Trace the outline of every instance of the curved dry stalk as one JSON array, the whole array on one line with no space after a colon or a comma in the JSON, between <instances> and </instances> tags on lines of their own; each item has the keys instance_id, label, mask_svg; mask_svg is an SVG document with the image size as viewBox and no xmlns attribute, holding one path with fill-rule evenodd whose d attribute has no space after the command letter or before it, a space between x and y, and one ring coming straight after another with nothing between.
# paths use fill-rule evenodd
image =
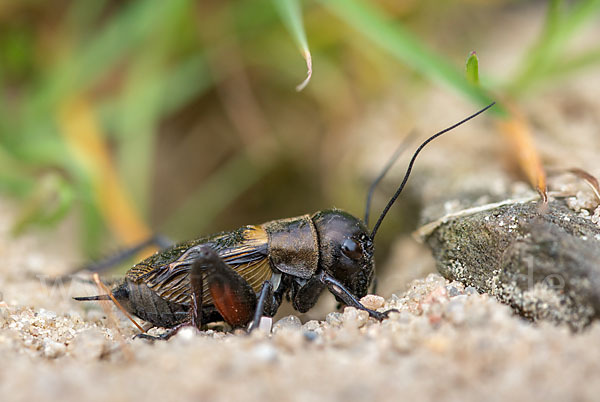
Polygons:
<instances>
[{"instance_id":1,"label":"curved dry stalk","mask_svg":"<svg viewBox=\"0 0 600 402\"><path fill-rule=\"evenodd\" d=\"M578 168L572 168L567 170L568 172L573 174L586 182L594 193L600 203L600 186L597 178L582 169Z\"/></svg>"},{"instance_id":2,"label":"curved dry stalk","mask_svg":"<svg viewBox=\"0 0 600 402\"><path fill-rule=\"evenodd\" d=\"M100 301L100 304L105 313L113 323L117 333L118 333L118 339L122 352L126 359L130 361L133 360L133 354L131 350L125 341L124 337L118 327L117 321L112 312L106 301ZM111 299L119 309L125 313L128 317L141 331L145 332L133 319L123 308L114 297L112 293L100 279L98 273L93 273L93 279L100 291L108 294Z\"/></svg>"}]
</instances>

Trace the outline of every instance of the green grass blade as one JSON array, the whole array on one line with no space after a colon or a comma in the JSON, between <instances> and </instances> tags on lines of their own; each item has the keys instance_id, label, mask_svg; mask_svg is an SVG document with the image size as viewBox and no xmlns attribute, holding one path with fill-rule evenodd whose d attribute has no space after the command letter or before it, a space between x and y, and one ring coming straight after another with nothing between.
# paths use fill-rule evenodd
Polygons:
<instances>
[{"instance_id":1,"label":"green grass blade","mask_svg":"<svg viewBox=\"0 0 600 402\"><path fill-rule=\"evenodd\" d=\"M0 193L6 193L18 197L26 197L32 192L35 187L35 178L26 165L22 164L22 162L14 158L12 154L1 145L0 146Z\"/></svg>"},{"instance_id":2,"label":"green grass blade","mask_svg":"<svg viewBox=\"0 0 600 402\"><path fill-rule=\"evenodd\" d=\"M560 31L557 37L561 38L568 39L588 21L593 18L597 18L600 11L600 0L584 0L574 5L573 8L560 26Z\"/></svg>"},{"instance_id":3,"label":"green grass blade","mask_svg":"<svg viewBox=\"0 0 600 402\"><path fill-rule=\"evenodd\" d=\"M52 102L75 90L85 89L87 85L95 82L102 75L114 67L127 52L137 47L170 16L190 0L174 0L163 2L145 1L134 1L113 18L111 22L101 31L97 34L92 42L83 44L77 51L77 58L68 58L51 70L47 76L52 77L48 81L49 85L40 94L45 105Z\"/></svg>"},{"instance_id":4,"label":"green grass blade","mask_svg":"<svg viewBox=\"0 0 600 402\"><path fill-rule=\"evenodd\" d=\"M383 12L370 3L362 0L321 0L321 2L337 16L391 55L433 81L450 87L478 104L483 105L491 103L492 99L481 89L468 82L458 69L449 63L442 57L427 48L411 33L399 24L389 20ZM493 110L497 113L503 110L498 106Z\"/></svg>"},{"instance_id":5,"label":"green grass blade","mask_svg":"<svg viewBox=\"0 0 600 402\"><path fill-rule=\"evenodd\" d=\"M157 114L159 119L175 111L182 105L192 100L193 97L201 95L211 87L213 83L204 55L194 55L168 70L158 79L148 82L141 86L135 88L135 97L140 100L158 92L161 93ZM100 113L103 125L110 131L119 129L114 125L118 123L121 104L120 99L115 99L101 104ZM131 96L125 93L124 97Z\"/></svg>"},{"instance_id":6,"label":"green grass blade","mask_svg":"<svg viewBox=\"0 0 600 402\"><path fill-rule=\"evenodd\" d=\"M480 85L479 84L478 60L477 54L473 50L470 54L466 62L466 75L467 81L476 86Z\"/></svg>"},{"instance_id":7,"label":"green grass blade","mask_svg":"<svg viewBox=\"0 0 600 402\"><path fill-rule=\"evenodd\" d=\"M300 91L306 87L310 80L312 75L312 59L303 23L301 7L298 0L272 0L284 23L300 50L306 62L308 71L306 79L296 87L296 91Z\"/></svg>"},{"instance_id":8,"label":"green grass blade","mask_svg":"<svg viewBox=\"0 0 600 402\"><path fill-rule=\"evenodd\" d=\"M12 233L16 235L21 233L28 227L32 225L51 226L56 224L65 216L72 206L75 196L72 186L67 180L55 172L50 172L39 179L36 189L33 195L27 198L21 208L20 213L12 227Z\"/></svg>"},{"instance_id":9,"label":"green grass blade","mask_svg":"<svg viewBox=\"0 0 600 402\"><path fill-rule=\"evenodd\" d=\"M543 31L538 41L529 51L521 64L520 71L506 89L514 95L522 94L540 81L553 77L556 72L555 64L563 62L559 58L568 42L573 36L578 31L591 19L598 16L600 9L600 0L585 0L575 4L570 10L565 10L561 0L554 0L550 2Z\"/></svg>"},{"instance_id":10,"label":"green grass blade","mask_svg":"<svg viewBox=\"0 0 600 402\"><path fill-rule=\"evenodd\" d=\"M595 48L597 49L590 50L582 54L561 62L553 64L548 71L548 75L554 79L558 79L559 78L583 69L590 68L599 64L600 64L600 48Z\"/></svg>"}]
</instances>

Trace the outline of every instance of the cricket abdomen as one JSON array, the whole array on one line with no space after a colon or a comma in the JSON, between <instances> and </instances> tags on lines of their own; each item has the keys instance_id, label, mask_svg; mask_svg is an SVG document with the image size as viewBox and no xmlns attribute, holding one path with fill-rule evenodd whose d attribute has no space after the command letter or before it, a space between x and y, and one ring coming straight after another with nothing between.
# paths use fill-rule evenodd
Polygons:
<instances>
[{"instance_id":1,"label":"cricket abdomen","mask_svg":"<svg viewBox=\"0 0 600 402\"><path fill-rule=\"evenodd\" d=\"M138 283L125 279L124 282L113 290L113 294L116 298L128 312L158 327L173 327L189 320L189 305L180 304L167 301L158 295L144 283Z\"/></svg>"}]
</instances>

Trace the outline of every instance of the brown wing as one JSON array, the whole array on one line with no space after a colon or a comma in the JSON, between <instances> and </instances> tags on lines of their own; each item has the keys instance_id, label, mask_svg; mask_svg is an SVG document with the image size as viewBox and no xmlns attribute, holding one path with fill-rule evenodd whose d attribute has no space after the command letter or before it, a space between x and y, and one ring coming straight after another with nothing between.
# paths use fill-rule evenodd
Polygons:
<instances>
[{"instance_id":1,"label":"brown wing","mask_svg":"<svg viewBox=\"0 0 600 402\"><path fill-rule=\"evenodd\" d=\"M190 286L188 277L192 265L200 245L209 244L225 262L250 284L254 291L258 293L264 281L271 278L272 272L268 259L268 236L263 228L256 226L246 226L235 231L223 233L200 240L183 243L149 258L133 267L127 274L128 279L138 282L143 282L163 298L174 303L185 304L190 304ZM213 304L206 282L203 289L203 304Z\"/></svg>"}]
</instances>

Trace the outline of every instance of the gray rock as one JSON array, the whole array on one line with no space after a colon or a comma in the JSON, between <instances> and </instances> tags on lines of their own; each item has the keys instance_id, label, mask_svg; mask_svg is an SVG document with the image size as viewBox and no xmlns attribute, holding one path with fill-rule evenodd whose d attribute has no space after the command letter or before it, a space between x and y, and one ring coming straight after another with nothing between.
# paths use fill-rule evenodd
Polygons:
<instances>
[{"instance_id":1,"label":"gray rock","mask_svg":"<svg viewBox=\"0 0 600 402\"><path fill-rule=\"evenodd\" d=\"M507 205L453 219L441 224L426 237L426 241L433 251L439 272L448 279L462 281L467 287L464 291L469 294L471 285L480 292L487 292L508 304L521 315L534 320L546 319L556 323L565 323L574 329L581 329L600 316L600 227L567 207L563 201L551 201L546 212L540 210L537 202Z\"/></svg>"}]
</instances>

